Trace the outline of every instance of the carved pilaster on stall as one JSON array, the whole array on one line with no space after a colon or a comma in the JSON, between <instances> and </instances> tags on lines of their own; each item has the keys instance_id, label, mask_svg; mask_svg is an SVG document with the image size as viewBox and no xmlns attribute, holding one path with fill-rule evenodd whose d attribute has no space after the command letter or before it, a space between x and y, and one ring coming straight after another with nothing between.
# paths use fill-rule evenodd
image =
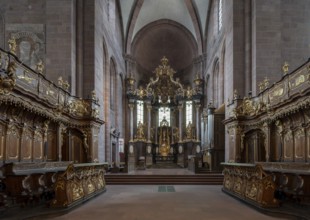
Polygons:
<instances>
[{"instance_id":1,"label":"carved pilaster on stall","mask_svg":"<svg viewBox=\"0 0 310 220\"><path fill-rule=\"evenodd\" d=\"M269 162L270 160L270 142L271 132L271 128L269 123L265 122L263 125L262 129L264 133L264 146L266 154L265 156L266 158L266 162Z\"/></svg>"},{"instance_id":2,"label":"carved pilaster on stall","mask_svg":"<svg viewBox=\"0 0 310 220\"><path fill-rule=\"evenodd\" d=\"M276 127L276 131L280 138L280 149L278 149L280 152L278 156L277 158L276 156L276 160L280 162L281 160L282 162L284 157L283 154L283 146L284 136L284 132L283 123L279 120L278 119L275 123Z\"/></svg>"},{"instance_id":3,"label":"carved pilaster on stall","mask_svg":"<svg viewBox=\"0 0 310 220\"><path fill-rule=\"evenodd\" d=\"M64 142L67 132L67 127L61 123L59 125L58 123L57 132L57 137L58 153L58 161L62 161L62 148L64 144Z\"/></svg>"},{"instance_id":4,"label":"carved pilaster on stall","mask_svg":"<svg viewBox=\"0 0 310 220\"><path fill-rule=\"evenodd\" d=\"M45 120L47 121L44 121L42 131L43 129L43 135L44 151L44 161L47 161L48 160L48 156L49 148L47 138L48 133L48 129L50 121L49 120Z\"/></svg>"}]
</instances>

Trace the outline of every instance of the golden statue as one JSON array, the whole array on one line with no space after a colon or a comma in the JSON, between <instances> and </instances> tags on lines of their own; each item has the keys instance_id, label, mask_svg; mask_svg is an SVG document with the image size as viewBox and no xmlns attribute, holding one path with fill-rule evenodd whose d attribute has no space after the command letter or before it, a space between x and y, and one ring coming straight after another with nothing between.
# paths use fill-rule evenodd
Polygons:
<instances>
[{"instance_id":1,"label":"golden statue","mask_svg":"<svg viewBox=\"0 0 310 220\"><path fill-rule=\"evenodd\" d=\"M191 140L189 139L194 139L193 131L193 127L191 122L189 122L186 128L186 139Z\"/></svg>"},{"instance_id":2,"label":"golden statue","mask_svg":"<svg viewBox=\"0 0 310 220\"><path fill-rule=\"evenodd\" d=\"M145 140L144 128L144 124L141 123L141 121L138 122L137 130L136 139L141 140Z\"/></svg>"},{"instance_id":3,"label":"golden statue","mask_svg":"<svg viewBox=\"0 0 310 220\"><path fill-rule=\"evenodd\" d=\"M169 134L170 129L168 121L164 118L160 124L159 141L159 152L161 156L167 156L170 152L170 132Z\"/></svg>"}]
</instances>

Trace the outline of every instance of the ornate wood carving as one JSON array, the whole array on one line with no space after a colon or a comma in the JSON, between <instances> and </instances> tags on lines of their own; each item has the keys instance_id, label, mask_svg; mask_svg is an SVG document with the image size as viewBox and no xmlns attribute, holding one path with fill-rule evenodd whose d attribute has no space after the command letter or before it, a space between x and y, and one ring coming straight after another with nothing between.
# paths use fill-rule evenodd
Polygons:
<instances>
[{"instance_id":1,"label":"ornate wood carving","mask_svg":"<svg viewBox=\"0 0 310 220\"><path fill-rule=\"evenodd\" d=\"M266 207L278 207L278 201L274 197L274 192L276 188L275 184L272 179L272 176L265 173L260 165L247 164L221 163L224 167L223 173L224 175L223 190L224 191L234 196L251 203L257 206Z\"/></svg>"},{"instance_id":2,"label":"ornate wood carving","mask_svg":"<svg viewBox=\"0 0 310 220\"><path fill-rule=\"evenodd\" d=\"M227 106L227 111L229 116L224 122L228 130L237 124L244 127L244 132L249 132L258 129L263 130L265 135L266 161L309 162L309 142L308 137L304 129L310 126L310 86L309 82L310 70L310 60L295 71L286 75L278 82L273 84L270 88L265 88L257 97L246 97L242 99L235 98L232 103ZM229 141L230 149L233 148L238 151L238 144ZM238 153L233 160L238 161ZM237 135L234 140L238 142Z\"/></svg>"},{"instance_id":3,"label":"ornate wood carving","mask_svg":"<svg viewBox=\"0 0 310 220\"><path fill-rule=\"evenodd\" d=\"M99 117L99 105L97 99L83 99L76 97L70 95L67 91L44 78L41 74L27 67L13 54L0 49L0 161L4 162L19 161L29 162L33 161L37 162L47 160L54 160L69 159L70 155L73 151L69 150L72 146L70 141L63 141L62 129L58 130L57 126L61 125L65 128L81 130L80 137L82 141L83 150L87 144L88 152L86 157L90 157L82 161L92 161L97 158L98 146L97 135L94 131L99 132L99 129L95 130L91 128L100 128L103 122ZM63 144L67 146L66 155L62 153ZM93 131L86 134L86 137L82 132L86 130ZM96 152L92 156L90 152ZM13 48L13 40L11 46Z\"/></svg>"},{"instance_id":4,"label":"ornate wood carving","mask_svg":"<svg viewBox=\"0 0 310 220\"><path fill-rule=\"evenodd\" d=\"M33 131L29 128L25 126L24 126L22 130L21 147L21 161L25 162L27 161L31 161L32 157L32 149Z\"/></svg>"},{"instance_id":5,"label":"ornate wood carving","mask_svg":"<svg viewBox=\"0 0 310 220\"><path fill-rule=\"evenodd\" d=\"M105 171L104 168L104 164L94 163L90 163L86 164L70 164L62 175L59 175L56 182L54 187L55 193L55 199L51 203L51 207L69 207L78 202L82 202L88 198L97 194L105 191L105 182L104 175Z\"/></svg>"}]
</instances>

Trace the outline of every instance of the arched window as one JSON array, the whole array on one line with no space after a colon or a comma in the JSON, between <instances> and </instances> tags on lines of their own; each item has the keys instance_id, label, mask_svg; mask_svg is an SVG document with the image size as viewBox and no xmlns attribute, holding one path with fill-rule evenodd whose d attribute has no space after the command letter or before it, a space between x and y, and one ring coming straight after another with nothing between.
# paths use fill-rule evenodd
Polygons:
<instances>
[{"instance_id":1,"label":"arched window","mask_svg":"<svg viewBox=\"0 0 310 220\"><path fill-rule=\"evenodd\" d=\"M160 107L159 110L159 115L158 119L159 119L158 123L160 126L161 121L165 118L168 122L169 126L170 124L170 108L168 107Z\"/></svg>"},{"instance_id":2,"label":"arched window","mask_svg":"<svg viewBox=\"0 0 310 220\"><path fill-rule=\"evenodd\" d=\"M218 31L220 32L222 28L223 21L222 10L223 3L222 0L218 0Z\"/></svg>"},{"instance_id":3,"label":"arched window","mask_svg":"<svg viewBox=\"0 0 310 220\"><path fill-rule=\"evenodd\" d=\"M115 65L112 59L111 58L110 67L110 109L113 110L114 110L116 94L115 95L116 91L116 70Z\"/></svg>"},{"instance_id":4,"label":"arched window","mask_svg":"<svg viewBox=\"0 0 310 220\"><path fill-rule=\"evenodd\" d=\"M192 125L192 119L193 115L192 108L192 101L186 101L186 124L187 126L190 122Z\"/></svg>"},{"instance_id":5,"label":"arched window","mask_svg":"<svg viewBox=\"0 0 310 220\"><path fill-rule=\"evenodd\" d=\"M143 125L144 121L144 102L141 100L137 100L136 106L137 110L137 125L138 125L140 121Z\"/></svg>"}]
</instances>

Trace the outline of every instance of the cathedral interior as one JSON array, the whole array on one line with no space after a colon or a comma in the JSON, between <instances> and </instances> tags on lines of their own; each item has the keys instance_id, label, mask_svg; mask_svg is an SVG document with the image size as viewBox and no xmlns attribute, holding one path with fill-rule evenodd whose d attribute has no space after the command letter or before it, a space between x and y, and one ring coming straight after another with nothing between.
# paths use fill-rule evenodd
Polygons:
<instances>
[{"instance_id":1,"label":"cathedral interior","mask_svg":"<svg viewBox=\"0 0 310 220\"><path fill-rule=\"evenodd\" d=\"M213 185L220 188L196 188L205 191L216 191L213 198L220 194L227 199L233 198L251 206L256 212L273 213L287 219L310 219L310 27L310 0L103 0L1 0L0 6L0 216L12 219L17 210L27 213L39 206L45 217L54 217L57 209L60 215L83 207L86 201L113 199L119 190L134 191L138 185L159 185L158 190L183 190L182 185ZM120 219L152 219L148 217L137 217L128 215L124 218L114 215ZM201 200L192 193L202 209L209 199ZM190 219L185 216L158 219ZM235 208L247 213L248 206ZM209 219L216 219L220 213L214 213ZM207 214L201 214L197 219L206 219ZM273 219L267 215L256 219ZM220 208L225 212L224 199ZM226 219L233 214L228 209ZM122 189L112 185L124 185Z\"/></svg>"}]
</instances>

